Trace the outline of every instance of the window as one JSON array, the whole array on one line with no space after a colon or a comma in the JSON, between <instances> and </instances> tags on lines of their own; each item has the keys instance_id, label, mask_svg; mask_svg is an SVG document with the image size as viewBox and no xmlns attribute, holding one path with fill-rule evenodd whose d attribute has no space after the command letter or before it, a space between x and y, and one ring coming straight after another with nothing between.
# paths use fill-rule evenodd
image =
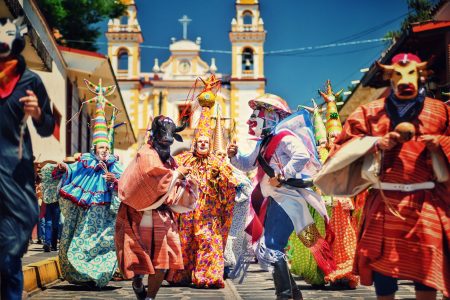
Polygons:
<instances>
[{"instance_id":1,"label":"window","mask_svg":"<svg viewBox=\"0 0 450 300\"><path fill-rule=\"evenodd\" d=\"M128 70L128 63L129 55L127 50L125 49L120 49L118 53L118 70Z\"/></svg>"},{"instance_id":2,"label":"window","mask_svg":"<svg viewBox=\"0 0 450 300\"><path fill-rule=\"evenodd\" d=\"M245 71L253 71L253 49L249 48L244 48L242 55L242 70Z\"/></svg>"},{"instance_id":3,"label":"window","mask_svg":"<svg viewBox=\"0 0 450 300\"><path fill-rule=\"evenodd\" d=\"M243 24L246 25L251 25L252 23L253 16L251 12L249 11L245 11L243 14Z\"/></svg>"},{"instance_id":4,"label":"window","mask_svg":"<svg viewBox=\"0 0 450 300\"><path fill-rule=\"evenodd\" d=\"M182 104L184 105L178 105L178 115L181 121L181 116L184 115L189 115L188 124L189 125L185 128L190 128L191 126L191 107L190 105L186 105Z\"/></svg>"},{"instance_id":5,"label":"window","mask_svg":"<svg viewBox=\"0 0 450 300\"><path fill-rule=\"evenodd\" d=\"M53 135L59 142L60 140L60 134L61 120L62 116L60 112L59 112L54 104L53 105L53 115L55 122L55 126L54 128Z\"/></svg>"}]
</instances>

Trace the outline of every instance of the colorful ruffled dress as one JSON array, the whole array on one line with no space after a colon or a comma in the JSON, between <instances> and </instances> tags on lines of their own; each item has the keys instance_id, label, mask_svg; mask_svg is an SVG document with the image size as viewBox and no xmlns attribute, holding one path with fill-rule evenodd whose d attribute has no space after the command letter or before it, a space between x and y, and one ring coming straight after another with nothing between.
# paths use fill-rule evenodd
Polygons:
<instances>
[{"instance_id":1,"label":"colorful ruffled dress","mask_svg":"<svg viewBox=\"0 0 450 300\"><path fill-rule=\"evenodd\" d=\"M62 176L60 194L63 199L60 200L60 207L65 220L60 244L59 259L64 279L72 283L94 283L99 287L106 286L112 277L117 267L117 261L114 240L114 230L119 201L117 194L117 180L122 172L122 168L115 156L111 155L105 163L107 170L116 176L115 182L106 182L104 177L105 171L94 154L86 153L81 156L80 160L75 163L67 165L67 172ZM55 168L54 177L59 175Z\"/></svg>"},{"instance_id":2,"label":"colorful ruffled dress","mask_svg":"<svg viewBox=\"0 0 450 300\"><path fill-rule=\"evenodd\" d=\"M236 182L230 166L211 154L203 158L197 157L191 152L185 152L175 157L177 163L191 169L190 175L199 182L199 198L194 211L179 215L179 231L183 255L184 270L177 272L174 276L172 282L176 284L192 284L197 287L204 288L224 288L224 258L223 254L232 220L232 214L235 203L236 187ZM219 166L219 175L215 180L210 180L210 171L212 166Z\"/></svg>"}]
</instances>

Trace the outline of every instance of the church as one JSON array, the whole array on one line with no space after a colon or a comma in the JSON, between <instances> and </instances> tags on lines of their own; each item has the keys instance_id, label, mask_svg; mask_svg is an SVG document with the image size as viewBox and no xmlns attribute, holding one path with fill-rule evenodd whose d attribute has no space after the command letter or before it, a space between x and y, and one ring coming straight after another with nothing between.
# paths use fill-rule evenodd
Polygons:
<instances>
[{"instance_id":1,"label":"church","mask_svg":"<svg viewBox=\"0 0 450 300\"><path fill-rule=\"evenodd\" d=\"M183 37L179 41L173 38L169 47L170 55L167 61L160 63L156 57L151 72L142 72L140 46L144 41L139 23L138 8L134 0L121 0L127 7L125 16L109 20L106 35L108 43L108 55L111 60L134 132L136 133L138 142L128 150L124 158L125 163L133 156L136 150L145 140L147 128L153 117L162 114L178 121L181 112L192 109L186 99L196 80L200 75L203 79L213 73L223 82L217 101L224 125L228 132L232 130L238 143L244 151L248 150L250 137L246 123L251 113L248 101L264 93L266 81L264 74L264 45L266 33L260 13L258 0L235 0L235 16L231 21L231 30L229 36L231 43L232 63L231 74L218 74L214 57L208 64L201 57L201 38L191 41L187 37L188 24L191 20L186 15L178 20L183 26ZM173 152L189 149L193 137L195 114L194 111L189 126L182 134L184 143L174 143Z\"/></svg>"}]
</instances>

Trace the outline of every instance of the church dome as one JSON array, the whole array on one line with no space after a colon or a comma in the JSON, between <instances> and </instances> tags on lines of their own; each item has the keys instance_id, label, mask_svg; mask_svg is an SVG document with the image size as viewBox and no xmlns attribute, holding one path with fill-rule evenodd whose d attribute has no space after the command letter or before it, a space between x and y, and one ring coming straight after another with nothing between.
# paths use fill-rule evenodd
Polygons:
<instances>
[{"instance_id":1,"label":"church dome","mask_svg":"<svg viewBox=\"0 0 450 300\"><path fill-rule=\"evenodd\" d=\"M170 51L192 51L199 52L200 50L200 45L190 40L178 40L180 41L173 42L170 46Z\"/></svg>"}]
</instances>

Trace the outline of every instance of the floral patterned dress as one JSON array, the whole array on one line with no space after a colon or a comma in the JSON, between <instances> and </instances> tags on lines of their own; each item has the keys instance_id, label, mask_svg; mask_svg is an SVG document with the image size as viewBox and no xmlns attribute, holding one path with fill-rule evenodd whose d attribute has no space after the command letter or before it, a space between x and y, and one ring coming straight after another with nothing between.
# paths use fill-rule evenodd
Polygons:
<instances>
[{"instance_id":1,"label":"floral patterned dress","mask_svg":"<svg viewBox=\"0 0 450 300\"><path fill-rule=\"evenodd\" d=\"M224 272L224 250L232 220L232 214L235 201L236 189L236 182L230 166L211 154L203 158L197 157L191 152L185 152L175 157L178 164L191 168L191 176L199 182L200 194L194 211L179 215L179 231L183 255L184 270L178 272L173 276L172 283L177 284L192 284L197 287L204 288L224 288L223 276ZM211 171L213 166L219 167L219 175L212 180Z\"/></svg>"}]
</instances>

